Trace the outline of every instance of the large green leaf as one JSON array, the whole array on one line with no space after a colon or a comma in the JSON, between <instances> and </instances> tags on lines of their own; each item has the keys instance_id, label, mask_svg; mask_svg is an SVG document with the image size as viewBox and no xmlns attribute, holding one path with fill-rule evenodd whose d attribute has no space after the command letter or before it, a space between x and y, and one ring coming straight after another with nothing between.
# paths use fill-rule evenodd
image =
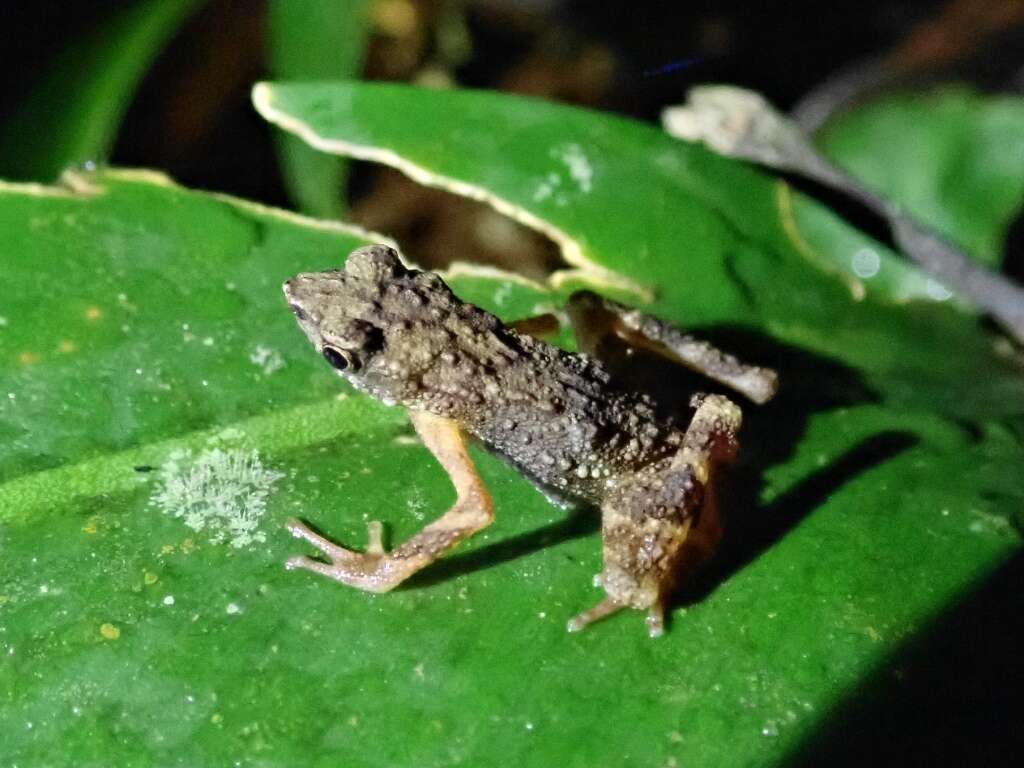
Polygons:
<instances>
[{"instance_id":1,"label":"large green leaf","mask_svg":"<svg viewBox=\"0 0 1024 768\"><path fill-rule=\"evenodd\" d=\"M103 20L96 30L65 50L50 67L15 114L0 130L0 176L51 181L68 165L89 162L102 162L108 158L122 118L138 83L168 40L203 0L139 0Z\"/></svg>"},{"instance_id":2,"label":"large green leaf","mask_svg":"<svg viewBox=\"0 0 1024 768\"><path fill-rule=\"evenodd\" d=\"M345 79L357 76L361 67L369 31L369 0L350 0L341 4L335 0L271 0L268 6L268 49L270 70L277 80ZM292 199L300 210L315 216L336 217L341 211L344 203L345 163L341 160L315 151L294 136L284 135L278 142L278 155L285 184Z\"/></svg>"},{"instance_id":3,"label":"large green leaf","mask_svg":"<svg viewBox=\"0 0 1024 768\"><path fill-rule=\"evenodd\" d=\"M555 510L521 478L489 455L474 453L497 503L497 523L403 590L372 597L279 565L303 547L280 529L285 517L298 513L341 542L362 543L365 519L384 518L399 541L445 507L454 494L399 412L348 392L309 348L280 300L278 283L291 272L328 267L360 240L353 233L122 173L93 176L91 194L12 186L0 193L0 252L8 266L0 332L0 423L9 448L0 465L0 651L0 730L9 762L21 764L500 765L729 765L776 762L799 747L856 683L1019 546L1009 519L1020 510L1024 391L1018 367L996 355L973 319L946 305L855 302L844 285L806 260L781 221L776 184L754 172L630 121L494 94L422 92L396 86L263 87L257 101L264 114L320 145L398 165L420 180L484 199L558 239L572 268L543 286L457 265L450 278L458 293L511 319L556 305L573 285L600 287L705 331L747 358L779 366L785 386L775 403L749 412L732 493L730 538L716 567L687 594L663 640L647 640L637 615L622 615L575 636L565 633L565 619L600 596L589 581L601 564L595 519Z\"/></svg>"}]
</instances>

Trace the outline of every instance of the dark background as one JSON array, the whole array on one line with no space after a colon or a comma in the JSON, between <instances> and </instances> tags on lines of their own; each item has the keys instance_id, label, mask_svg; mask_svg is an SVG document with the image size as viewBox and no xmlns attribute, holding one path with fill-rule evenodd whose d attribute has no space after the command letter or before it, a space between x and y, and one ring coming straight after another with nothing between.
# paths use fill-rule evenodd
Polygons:
<instances>
[{"instance_id":1,"label":"dark background","mask_svg":"<svg viewBox=\"0 0 1024 768\"><path fill-rule=\"evenodd\" d=\"M655 120L663 106L681 101L687 88L696 83L729 82L761 91L778 106L789 110L837 74L866 67L879 58L909 59L916 50L925 63L892 73L885 86L963 79L990 90L1020 90L1024 85L1024 9L1017 0L850 2L682 0L465 0L408 0L418 13L417 30L403 38L374 31L363 76L372 79L414 80L424 69L442 70L460 85L530 93ZM267 75L265 44L265 3L258 0L211 0L191 19L155 63L135 97L112 157L113 163L162 168L184 183L287 205L270 143L270 131L248 104L250 84ZM127 4L116 0L40 0L0 3L0 119L12 112L53 58L71 42L100 27L107 16ZM455 55L445 50L445 29L460 25L469 36L468 49ZM920 41L930 30L945 39L928 49Z\"/></svg>"}]
</instances>

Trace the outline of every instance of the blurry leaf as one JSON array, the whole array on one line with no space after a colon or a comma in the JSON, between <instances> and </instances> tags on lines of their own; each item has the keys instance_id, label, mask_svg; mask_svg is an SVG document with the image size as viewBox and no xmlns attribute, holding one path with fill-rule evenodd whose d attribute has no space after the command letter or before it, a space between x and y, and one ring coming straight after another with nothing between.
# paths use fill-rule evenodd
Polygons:
<instances>
[{"instance_id":1,"label":"blurry leaf","mask_svg":"<svg viewBox=\"0 0 1024 768\"><path fill-rule=\"evenodd\" d=\"M552 309L572 286L602 287L678 322L697 326L745 358L779 366L784 390L767 408L747 408L741 459L730 484L728 542L703 591L690 592L662 641L647 640L639 615L622 615L575 636L565 633L565 619L599 598L589 579L601 566L596 517L567 517L500 460L474 452L496 502L496 524L393 594L372 597L279 565L303 548L280 525L296 513L340 541L360 546L368 519L384 519L400 541L446 507L454 493L400 413L346 389L303 339L280 297L280 281L294 272L336 266L359 233L121 172L78 179L78 195L25 186L0 189L0 247L9 288L0 305L0 532L0 719L4 756L17 764L504 765L725 765L778 763L812 734L852 687L1020 544L1009 520L1020 511L1024 387L1015 364L997 357L972 318L945 305L853 301L845 285L805 260L780 221L776 184L751 170L628 120L496 94L433 92L365 85L262 88L262 112L322 145L397 164L421 181L480 198L557 238L573 267L545 285L459 264L449 274L457 293L510 319ZM214 520L254 523L238 548L210 533ZM188 493L188 518L167 502Z\"/></svg>"},{"instance_id":2,"label":"blurry leaf","mask_svg":"<svg viewBox=\"0 0 1024 768\"><path fill-rule=\"evenodd\" d=\"M299 81L347 79L359 75L367 43L370 0L271 0L268 7L269 69L277 79ZM278 136L278 155L286 187L297 208L309 214L324 217L338 217L344 206L345 162L317 152L292 136Z\"/></svg>"},{"instance_id":3,"label":"blurry leaf","mask_svg":"<svg viewBox=\"0 0 1024 768\"><path fill-rule=\"evenodd\" d=\"M825 153L872 188L907 208L912 215L928 224L986 264L999 267L1007 228L1024 203L1024 98L1005 96L984 96L965 89L947 89L924 95L903 95L886 98L861 107L830 122L819 141Z\"/></svg>"},{"instance_id":4,"label":"blurry leaf","mask_svg":"<svg viewBox=\"0 0 1024 768\"><path fill-rule=\"evenodd\" d=\"M14 116L0 128L0 176L51 181L67 166L87 162L101 162L107 159L123 116L139 83L157 55L202 0L141 0L99 22L95 31L65 51L53 64Z\"/></svg>"},{"instance_id":5,"label":"blurry leaf","mask_svg":"<svg viewBox=\"0 0 1024 768\"><path fill-rule=\"evenodd\" d=\"M853 276L852 288L861 293L864 287L855 280L880 274L884 260L889 279L878 284L895 296L918 295L919 287L914 284L914 272L924 279L924 292L918 297L946 300L954 293L991 317L1014 340L1024 345L1024 290L976 260L953 241L919 219L900 204L865 186L862 182L823 156L796 122L773 107L761 94L734 86L696 86L688 92L686 105L666 109L661 119L668 134L687 141L701 142L722 155L749 161L810 180L861 205L886 224L894 244L921 270L891 270L892 254L860 248L851 259L832 260L833 268ZM796 216L789 216L794 242L799 242L802 252L826 264L833 248L815 249L807 243L832 225L827 217L818 217L802 207L795 207ZM808 235L801 235L796 221L809 218Z\"/></svg>"}]
</instances>

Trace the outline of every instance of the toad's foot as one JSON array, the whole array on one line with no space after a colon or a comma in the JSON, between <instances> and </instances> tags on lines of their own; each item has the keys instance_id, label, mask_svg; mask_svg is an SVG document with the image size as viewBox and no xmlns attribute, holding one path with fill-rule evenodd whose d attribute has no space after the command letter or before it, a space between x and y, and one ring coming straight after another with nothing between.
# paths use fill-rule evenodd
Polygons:
<instances>
[{"instance_id":1,"label":"toad's foot","mask_svg":"<svg viewBox=\"0 0 1024 768\"><path fill-rule=\"evenodd\" d=\"M567 625L567 631L572 632L578 632L597 621L630 606L626 605L611 598L606 597L596 605L572 618ZM649 636L653 638L661 636L664 632L664 607L659 603L649 607L645 621Z\"/></svg>"},{"instance_id":2,"label":"toad's foot","mask_svg":"<svg viewBox=\"0 0 1024 768\"><path fill-rule=\"evenodd\" d=\"M413 423L424 442L450 476L457 495L454 505L442 516L390 552L385 552L381 540L382 527L379 522L369 522L369 542L365 553L355 552L327 540L297 520L290 520L287 526L293 535L316 547L331 562L325 562L302 556L290 558L285 568L310 570L356 588L373 592L387 592L433 561L456 544L492 522L493 518L491 500L468 456L461 431L455 422L425 413L410 413Z\"/></svg>"},{"instance_id":3,"label":"toad's foot","mask_svg":"<svg viewBox=\"0 0 1024 768\"><path fill-rule=\"evenodd\" d=\"M578 632L597 621L619 611L627 606L610 598L603 598L598 604L570 619L567 625L568 632Z\"/></svg>"},{"instance_id":4,"label":"toad's foot","mask_svg":"<svg viewBox=\"0 0 1024 768\"><path fill-rule=\"evenodd\" d=\"M288 520L287 529L297 538L303 539L318 549L331 562L324 562L304 556L291 557L284 565L289 570L300 568L315 572L364 591L385 592L392 589L410 574L403 573L411 563L392 558L385 553L382 544L382 524L376 521L368 523L368 545L365 553L356 552L335 544L316 533L295 518Z\"/></svg>"},{"instance_id":5,"label":"toad's foot","mask_svg":"<svg viewBox=\"0 0 1024 768\"><path fill-rule=\"evenodd\" d=\"M608 597L570 622L568 629L573 632L626 606L647 611L646 623L649 636L656 637L664 633L664 607L680 577L705 560L714 550L721 533L714 493L717 470L734 457L737 447L736 436L741 423L740 409L723 395L699 395L693 398L695 412L678 453L621 478L618 484L602 501L603 568L599 580Z\"/></svg>"}]
</instances>

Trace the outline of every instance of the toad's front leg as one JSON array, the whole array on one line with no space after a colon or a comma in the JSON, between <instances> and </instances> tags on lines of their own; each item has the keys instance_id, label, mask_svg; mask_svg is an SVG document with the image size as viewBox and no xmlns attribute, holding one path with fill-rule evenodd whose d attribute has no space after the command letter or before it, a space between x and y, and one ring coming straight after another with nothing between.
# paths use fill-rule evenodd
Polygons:
<instances>
[{"instance_id":1,"label":"toad's front leg","mask_svg":"<svg viewBox=\"0 0 1024 768\"><path fill-rule=\"evenodd\" d=\"M410 413L410 418L426 446L450 476L457 494L456 502L445 514L390 552L384 552L381 542L381 527L379 522L369 523L369 542L366 552L355 552L328 541L297 520L289 520L288 527L292 534L310 543L330 560L325 562L302 556L290 558L286 564L287 569L301 568L319 573L346 584L366 591L387 592L433 561L447 550L493 521L492 502L468 455L462 431L455 422L426 413Z\"/></svg>"},{"instance_id":2,"label":"toad's front leg","mask_svg":"<svg viewBox=\"0 0 1024 768\"><path fill-rule=\"evenodd\" d=\"M722 534L714 494L716 469L734 458L737 446L736 436L741 422L740 409L721 395L698 395L693 399L696 410L677 455L625 477L602 501L603 571L598 579L608 595L600 603L569 621L568 630L577 631L597 620L626 607L647 611L647 630L652 637L662 634L664 610L679 578L712 555Z\"/></svg>"}]
</instances>

